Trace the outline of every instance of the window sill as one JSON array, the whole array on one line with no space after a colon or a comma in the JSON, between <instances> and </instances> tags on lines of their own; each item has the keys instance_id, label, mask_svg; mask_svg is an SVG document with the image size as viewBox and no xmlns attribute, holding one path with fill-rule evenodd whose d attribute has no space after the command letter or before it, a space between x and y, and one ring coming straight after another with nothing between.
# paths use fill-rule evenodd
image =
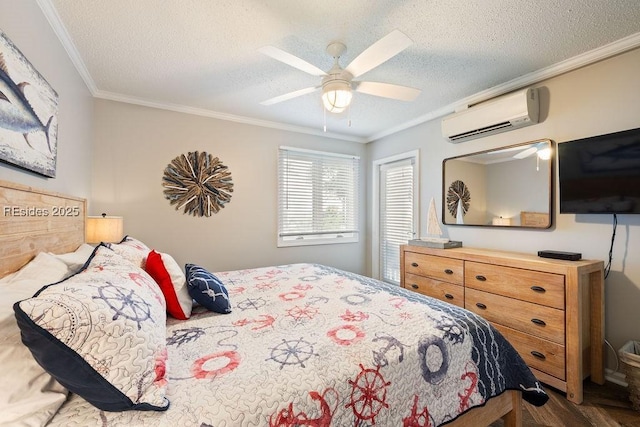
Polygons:
<instances>
[{"instance_id":1,"label":"window sill","mask_svg":"<svg viewBox=\"0 0 640 427\"><path fill-rule=\"evenodd\" d=\"M283 240L280 238L278 238L277 247L292 247L301 246L322 245L335 244L356 243L360 242L357 236L355 237L329 238L311 238L305 239Z\"/></svg>"}]
</instances>

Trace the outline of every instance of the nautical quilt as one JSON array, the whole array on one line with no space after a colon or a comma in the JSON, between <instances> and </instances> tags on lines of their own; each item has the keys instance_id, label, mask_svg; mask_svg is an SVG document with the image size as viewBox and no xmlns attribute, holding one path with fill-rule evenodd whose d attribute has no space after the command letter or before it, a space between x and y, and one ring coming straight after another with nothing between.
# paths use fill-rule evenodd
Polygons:
<instances>
[{"instance_id":1,"label":"nautical quilt","mask_svg":"<svg viewBox=\"0 0 640 427\"><path fill-rule=\"evenodd\" d=\"M167 397L171 404L167 412L102 412L74 394L49 425L225 427L240 426L439 426L508 389L522 390L525 400L537 405L545 404L548 397L513 347L482 318L464 309L376 280L317 264L290 265L215 273L228 290L233 312L226 314L214 313L195 306L190 320L167 319Z\"/></svg>"}]
</instances>

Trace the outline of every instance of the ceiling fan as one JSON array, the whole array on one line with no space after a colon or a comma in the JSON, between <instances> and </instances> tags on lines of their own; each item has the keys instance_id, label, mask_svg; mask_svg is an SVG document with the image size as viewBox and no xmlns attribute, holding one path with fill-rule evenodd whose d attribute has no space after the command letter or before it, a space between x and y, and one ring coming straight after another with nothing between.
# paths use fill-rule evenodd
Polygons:
<instances>
[{"instance_id":1,"label":"ceiling fan","mask_svg":"<svg viewBox=\"0 0 640 427\"><path fill-rule=\"evenodd\" d=\"M551 151L546 142L542 142L537 144L533 145L514 155L513 158L518 159L523 159L528 157L534 154L537 154L538 158L545 160L549 159L551 155Z\"/></svg>"},{"instance_id":2,"label":"ceiling fan","mask_svg":"<svg viewBox=\"0 0 640 427\"><path fill-rule=\"evenodd\" d=\"M334 66L326 72L302 59L273 46L268 46L258 49L261 53L307 73L322 78L320 85L301 89L263 101L262 105L268 106L314 92L321 89L323 105L327 111L334 113L341 113L350 105L353 91L381 97L405 101L412 101L421 93L419 89L387 83L366 81L357 81L353 80L390 59L408 47L413 43L407 36L398 30L394 30L390 33L369 47L354 59L346 68L342 68L339 63L339 58L346 51L346 46L339 42L331 42L325 50L334 58Z\"/></svg>"},{"instance_id":3,"label":"ceiling fan","mask_svg":"<svg viewBox=\"0 0 640 427\"><path fill-rule=\"evenodd\" d=\"M551 157L551 149L548 142L543 142L538 142L540 143L534 144L520 152L513 155L513 158L519 160L527 158L533 155L536 155L536 171L540 171L540 160L549 160Z\"/></svg>"}]
</instances>

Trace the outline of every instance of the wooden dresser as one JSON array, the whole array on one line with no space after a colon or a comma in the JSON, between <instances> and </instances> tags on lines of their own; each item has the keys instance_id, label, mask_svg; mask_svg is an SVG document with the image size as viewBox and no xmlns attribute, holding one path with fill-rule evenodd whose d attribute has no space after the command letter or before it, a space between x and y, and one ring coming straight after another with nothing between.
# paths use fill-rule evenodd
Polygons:
<instances>
[{"instance_id":1,"label":"wooden dresser","mask_svg":"<svg viewBox=\"0 0 640 427\"><path fill-rule=\"evenodd\" d=\"M604 384L604 292L603 261L565 261L542 258L528 254L469 248L440 249L403 245L401 249L401 285L406 288L463 307L480 315L490 321L513 345L540 381L567 393L568 400L578 404L583 401L583 379L590 375L591 380L599 384Z\"/></svg>"}]
</instances>

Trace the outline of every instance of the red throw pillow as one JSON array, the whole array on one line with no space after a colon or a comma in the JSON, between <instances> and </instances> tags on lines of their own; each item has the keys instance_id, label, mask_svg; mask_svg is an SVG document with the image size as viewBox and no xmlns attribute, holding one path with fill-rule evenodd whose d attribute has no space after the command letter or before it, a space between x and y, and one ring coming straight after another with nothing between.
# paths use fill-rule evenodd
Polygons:
<instances>
[{"instance_id":1,"label":"red throw pillow","mask_svg":"<svg viewBox=\"0 0 640 427\"><path fill-rule=\"evenodd\" d=\"M148 254L145 266L146 272L156 281L165 297L166 302L167 312L173 317L181 320L185 320L189 318L191 314L193 301L188 292L186 281L186 277L177 263L170 255L153 250Z\"/></svg>"}]
</instances>

